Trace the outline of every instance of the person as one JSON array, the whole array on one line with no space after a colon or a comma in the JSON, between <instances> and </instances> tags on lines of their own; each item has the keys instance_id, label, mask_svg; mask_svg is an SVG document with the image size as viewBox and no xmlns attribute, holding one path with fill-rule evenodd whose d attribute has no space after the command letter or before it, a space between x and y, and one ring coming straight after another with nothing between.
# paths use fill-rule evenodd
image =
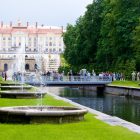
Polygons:
<instances>
[{"instance_id":1,"label":"person","mask_svg":"<svg viewBox=\"0 0 140 140\"><path fill-rule=\"evenodd\" d=\"M87 80L90 81L91 74L89 74L91 73L87 71Z\"/></svg>"},{"instance_id":2,"label":"person","mask_svg":"<svg viewBox=\"0 0 140 140\"><path fill-rule=\"evenodd\" d=\"M4 78L4 72L2 72L2 78Z\"/></svg>"},{"instance_id":3,"label":"person","mask_svg":"<svg viewBox=\"0 0 140 140\"><path fill-rule=\"evenodd\" d=\"M7 73L5 71L4 76L5 82L7 79Z\"/></svg>"},{"instance_id":4,"label":"person","mask_svg":"<svg viewBox=\"0 0 140 140\"><path fill-rule=\"evenodd\" d=\"M137 81L139 81L140 79L140 72L137 72Z\"/></svg>"},{"instance_id":5,"label":"person","mask_svg":"<svg viewBox=\"0 0 140 140\"><path fill-rule=\"evenodd\" d=\"M96 74L93 68L92 73L93 74L91 75L96 76Z\"/></svg>"},{"instance_id":6,"label":"person","mask_svg":"<svg viewBox=\"0 0 140 140\"><path fill-rule=\"evenodd\" d=\"M132 81L135 81L136 75L137 74L133 71L131 75L132 75Z\"/></svg>"},{"instance_id":7,"label":"person","mask_svg":"<svg viewBox=\"0 0 140 140\"><path fill-rule=\"evenodd\" d=\"M69 81L72 81L72 77L73 73L72 75L72 70L70 70L69 75Z\"/></svg>"},{"instance_id":8,"label":"person","mask_svg":"<svg viewBox=\"0 0 140 140\"><path fill-rule=\"evenodd\" d=\"M51 77L50 79L51 75L50 71L49 71L46 73L47 79L48 80L50 81Z\"/></svg>"}]
</instances>

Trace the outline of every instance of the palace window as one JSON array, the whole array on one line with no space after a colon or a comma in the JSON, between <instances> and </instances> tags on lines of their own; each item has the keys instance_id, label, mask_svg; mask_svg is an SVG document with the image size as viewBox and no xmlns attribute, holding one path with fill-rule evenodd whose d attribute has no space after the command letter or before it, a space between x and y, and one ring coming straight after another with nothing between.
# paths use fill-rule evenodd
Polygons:
<instances>
[{"instance_id":1,"label":"palace window","mask_svg":"<svg viewBox=\"0 0 140 140\"><path fill-rule=\"evenodd\" d=\"M56 52L56 50L57 49L53 48L53 52Z\"/></svg>"},{"instance_id":2,"label":"palace window","mask_svg":"<svg viewBox=\"0 0 140 140\"><path fill-rule=\"evenodd\" d=\"M63 51L61 50L63 49L59 48L59 52Z\"/></svg>"},{"instance_id":3,"label":"palace window","mask_svg":"<svg viewBox=\"0 0 140 140\"><path fill-rule=\"evenodd\" d=\"M51 43L50 41L49 46L52 46L52 42Z\"/></svg>"},{"instance_id":4,"label":"palace window","mask_svg":"<svg viewBox=\"0 0 140 140\"><path fill-rule=\"evenodd\" d=\"M46 48L46 52L48 52L48 48Z\"/></svg>"},{"instance_id":5,"label":"palace window","mask_svg":"<svg viewBox=\"0 0 140 140\"><path fill-rule=\"evenodd\" d=\"M50 49L49 52L52 52L52 49Z\"/></svg>"},{"instance_id":6,"label":"palace window","mask_svg":"<svg viewBox=\"0 0 140 140\"><path fill-rule=\"evenodd\" d=\"M37 49L34 49L34 52L37 52Z\"/></svg>"},{"instance_id":7,"label":"palace window","mask_svg":"<svg viewBox=\"0 0 140 140\"><path fill-rule=\"evenodd\" d=\"M46 42L45 45L48 46L48 42Z\"/></svg>"},{"instance_id":8,"label":"palace window","mask_svg":"<svg viewBox=\"0 0 140 140\"><path fill-rule=\"evenodd\" d=\"M6 62L4 65L4 71L7 71L8 69L8 64Z\"/></svg>"},{"instance_id":9,"label":"palace window","mask_svg":"<svg viewBox=\"0 0 140 140\"><path fill-rule=\"evenodd\" d=\"M62 45L60 41L59 44L60 47Z\"/></svg>"},{"instance_id":10,"label":"palace window","mask_svg":"<svg viewBox=\"0 0 140 140\"><path fill-rule=\"evenodd\" d=\"M25 65L25 70L29 70L30 69L30 65L28 64Z\"/></svg>"},{"instance_id":11,"label":"palace window","mask_svg":"<svg viewBox=\"0 0 140 140\"><path fill-rule=\"evenodd\" d=\"M4 49L3 47L3 51L6 51L5 47Z\"/></svg>"}]
</instances>

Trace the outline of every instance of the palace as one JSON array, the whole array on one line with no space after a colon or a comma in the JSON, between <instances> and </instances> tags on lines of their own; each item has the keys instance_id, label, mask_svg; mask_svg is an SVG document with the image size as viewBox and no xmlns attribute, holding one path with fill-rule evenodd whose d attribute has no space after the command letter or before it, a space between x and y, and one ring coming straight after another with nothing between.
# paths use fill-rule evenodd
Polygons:
<instances>
[{"instance_id":1,"label":"palace","mask_svg":"<svg viewBox=\"0 0 140 140\"><path fill-rule=\"evenodd\" d=\"M45 72L50 71L57 71L60 65L60 54L63 53L64 49L63 36L62 38L63 30L64 32L63 27L44 26L44 25L39 26L37 21L35 25L29 25L29 22L26 23L26 25L22 24L19 20L16 24L12 24L12 22L11 21L9 25L4 25L1 21L0 28L0 72L7 71L16 67L16 60L17 60L21 57L20 53L24 53L25 55L25 70L28 71L34 72L37 66L37 60L36 62L37 57L39 54L41 55L43 71ZM25 48L21 50L23 51L21 52L20 52L21 48Z\"/></svg>"}]
</instances>

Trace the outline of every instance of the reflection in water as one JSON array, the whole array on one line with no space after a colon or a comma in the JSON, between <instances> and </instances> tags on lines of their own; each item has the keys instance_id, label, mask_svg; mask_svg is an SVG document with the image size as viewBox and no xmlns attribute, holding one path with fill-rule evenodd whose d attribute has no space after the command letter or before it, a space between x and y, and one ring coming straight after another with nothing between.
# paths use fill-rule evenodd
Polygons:
<instances>
[{"instance_id":1,"label":"reflection in water","mask_svg":"<svg viewBox=\"0 0 140 140\"><path fill-rule=\"evenodd\" d=\"M63 88L57 87L53 88L49 87L48 90L52 93L65 97L73 101L83 105L94 109L102 112L113 116L117 116L123 119L134 123L140 125L140 100L133 99L131 98L127 98L123 96L119 96L107 94L106 95L101 97L97 96L95 92L91 91L84 91L80 90L77 88Z\"/></svg>"}]
</instances>

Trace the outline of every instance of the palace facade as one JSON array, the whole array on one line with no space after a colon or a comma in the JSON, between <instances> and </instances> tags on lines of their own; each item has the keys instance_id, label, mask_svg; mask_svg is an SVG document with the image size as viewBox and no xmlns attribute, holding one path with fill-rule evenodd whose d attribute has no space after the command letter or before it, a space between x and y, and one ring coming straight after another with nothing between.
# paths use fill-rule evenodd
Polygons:
<instances>
[{"instance_id":1,"label":"palace facade","mask_svg":"<svg viewBox=\"0 0 140 140\"><path fill-rule=\"evenodd\" d=\"M12 22L8 25L3 24L3 22L1 22L0 27L0 72L7 71L16 67L17 61L18 60L20 59L21 55L25 54L25 67L26 71L30 71L34 72L37 67L38 55L40 55L42 60L42 68L44 72L51 71L57 71L60 65L60 54L63 53L64 49L63 36L62 38L63 30L64 32L63 27L44 26L44 25L39 26L37 22L35 25L30 25L27 21L26 25L22 24L19 20L16 24L12 24Z\"/></svg>"}]
</instances>

